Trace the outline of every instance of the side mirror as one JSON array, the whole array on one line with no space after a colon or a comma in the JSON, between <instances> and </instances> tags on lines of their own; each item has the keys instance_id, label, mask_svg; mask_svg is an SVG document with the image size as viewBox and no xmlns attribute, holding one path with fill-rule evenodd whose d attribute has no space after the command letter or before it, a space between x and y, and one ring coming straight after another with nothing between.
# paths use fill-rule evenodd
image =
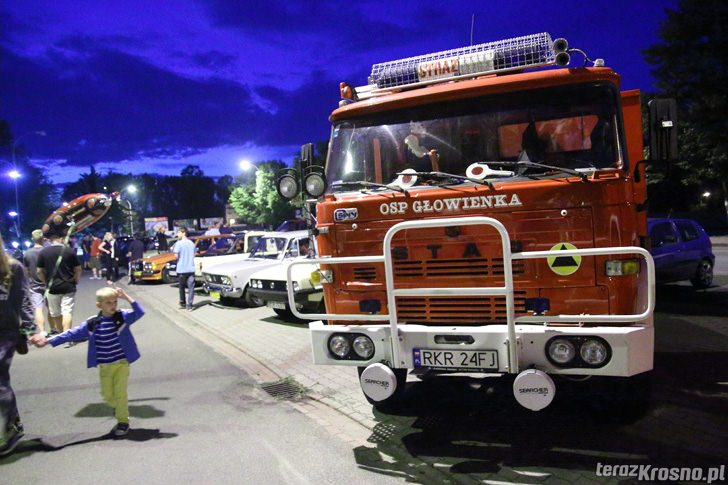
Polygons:
<instances>
[{"instance_id":1,"label":"side mirror","mask_svg":"<svg viewBox=\"0 0 728 485\"><path fill-rule=\"evenodd\" d=\"M649 115L650 155L650 159L656 161L660 160L665 161L677 160L679 155L678 153L677 132L677 108L675 99L658 99L656 98L648 102Z\"/></svg>"}]
</instances>

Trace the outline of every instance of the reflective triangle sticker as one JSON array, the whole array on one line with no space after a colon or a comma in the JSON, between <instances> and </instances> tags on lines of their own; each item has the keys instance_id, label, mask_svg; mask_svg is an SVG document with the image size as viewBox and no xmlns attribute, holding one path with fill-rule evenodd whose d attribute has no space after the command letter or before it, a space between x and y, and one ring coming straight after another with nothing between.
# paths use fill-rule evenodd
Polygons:
<instances>
[{"instance_id":1,"label":"reflective triangle sticker","mask_svg":"<svg viewBox=\"0 0 728 485\"><path fill-rule=\"evenodd\" d=\"M555 273L562 276L570 275L576 272L579 268L581 264L582 258L581 256L551 256L547 258L547 263L550 269ZM577 249L577 247L570 243L563 242L555 245L551 248L551 251L560 251Z\"/></svg>"}]
</instances>

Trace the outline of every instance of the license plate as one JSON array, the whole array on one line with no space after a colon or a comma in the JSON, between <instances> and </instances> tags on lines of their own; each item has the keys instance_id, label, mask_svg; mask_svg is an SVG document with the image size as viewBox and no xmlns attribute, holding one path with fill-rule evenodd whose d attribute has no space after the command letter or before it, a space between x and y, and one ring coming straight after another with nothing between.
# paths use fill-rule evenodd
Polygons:
<instances>
[{"instance_id":1,"label":"license plate","mask_svg":"<svg viewBox=\"0 0 728 485\"><path fill-rule=\"evenodd\" d=\"M210 291L210 296L215 299L221 299L221 295L219 292L215 291Z\"/></svg>"},{"instance_id":2,"label":"license plate","mask_svg":"<svg viewBox=\"0 0 728 485\"><path fill-rule=\"evenodd\" d=\"M491 370L498 369L497 351L491 350L482 350L478 351L466 350L443 350L421 349L414 349L413 354L415 367L425 367L438 370L455 370L459 369L478 370Z\"/></svg>"},{"instance_id":3,"label":"license plate","mask_svg":"<svg viewBox=\"0 0 728 485\"><path fill-rule=\"evenodd\" d=\"M140 271L134 271L133 274L135 277L140 277L142 276L142 272Z\"/></svg>"},{"instance_id":4,"label":"license plate","mask_svg":"<svg viewBox=\"0 0 728 485\"><path fill-rule=\"evenodd\" d=\"M169 272L168 270L168 274L171 276L177 276L177 275L176 271L174 271L170 270Z\"/></svg>"},{"instance_id":5,"label":"license plate","mask_svg":"<svg viewBox=\"0 0 728 485\"><path fill-rule=\"evenodd\" d=\"M285 310L286 306L285 302L275 301L268 301L266 304L269 308Z\"/></svg>"}]
</instances>

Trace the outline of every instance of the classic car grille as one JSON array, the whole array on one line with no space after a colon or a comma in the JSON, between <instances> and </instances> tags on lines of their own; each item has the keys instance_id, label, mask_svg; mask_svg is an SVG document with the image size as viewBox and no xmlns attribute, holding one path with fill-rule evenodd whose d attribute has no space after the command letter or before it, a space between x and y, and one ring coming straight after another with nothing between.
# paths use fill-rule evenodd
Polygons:
<instances>
[{"instance_id":1,"label":"classic car grille","mask_svg":"<svg viewBox=\"0 0 728 485\"><path fill-rule=\"evenodd\" d=\"M503 297L439 297L400 297L396 298L398 320L409 324L444 325L454 324L467 325L506 324L506 303ZM526 314L525 304L526 292L514 292L514 302L516 315Z\"/></svg>"},{"instance_id":2,"label":"classic car grille","mask_svg":"<svg viewBox=\"0 0 728 485\"><path fill-rule=\"evenodd\" d=\"M223 280L223 276L214 274L205 274L204 276L206 281L212 283L220 284L224 284Z\"/></svg>"},{"instance_id":3,"label":"classic car grille","mask_svg":"<svg viewBox=\"0 0 728 485\"><path fill-rule=\"evenodd\" d=\"M261 280L263 290L283 291L287 291L287 283L288 282L284 281ZM295 290L295 285L294 288Z\"/></svg>"},{"instance_id":4,"label":"classic car grille","mask_svg":"<svg viewBox=\"0 0 728 485\"><path fill-rule=\"evenodd\" d=\"M503 258L466 258L464 259L443 259L419 261L408 260L404 261L394 261L394 277L399 278L468 277L480 277L499 276L504 274ZM524 273L524 261L513 261L513 275Z\"/></svg>"}]
</instances>

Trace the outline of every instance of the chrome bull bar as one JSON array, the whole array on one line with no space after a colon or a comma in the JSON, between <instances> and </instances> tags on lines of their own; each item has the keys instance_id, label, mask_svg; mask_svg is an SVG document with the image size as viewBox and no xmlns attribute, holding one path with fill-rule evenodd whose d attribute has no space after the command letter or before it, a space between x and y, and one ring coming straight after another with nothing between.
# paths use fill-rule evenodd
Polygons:
<instances>
[{"instance_id":1,"label":"chrome bull bar","mask_svg":"<svg viewBox=\"0 0 728 485\"><path fill-rule=\"evenodd\" d=\"M289 307L296 317L310 320L389 321L393 362L401 362L396 303L397 296L498 296L505 297L510 372L519 372L516 333L516 324L576 323L583 322L605 322L628 323L648 320L654 311L655 295L654 261L646 249L634 246L522 252L512 253L508 233L504 225L497 219L479 216L406 221L394 225L387 231L383 243L383 254L375 256L317 258L291 262L287 270L287 288ZM515 316L512 260L519 260L545 258L553 256L588 256L638 254L646 261L647 301L643 313L624 315L551 315ZM501 238L504 272L504 286L489 287L425 288L395 289L391 245L394 235L403 230L466 225L487 225L496 229ZM292 280L292 269L295 264L321 264L384 263L388 309L389 314L358 314L300 313L296 308Z\"/></svg>"}]
</instances>

